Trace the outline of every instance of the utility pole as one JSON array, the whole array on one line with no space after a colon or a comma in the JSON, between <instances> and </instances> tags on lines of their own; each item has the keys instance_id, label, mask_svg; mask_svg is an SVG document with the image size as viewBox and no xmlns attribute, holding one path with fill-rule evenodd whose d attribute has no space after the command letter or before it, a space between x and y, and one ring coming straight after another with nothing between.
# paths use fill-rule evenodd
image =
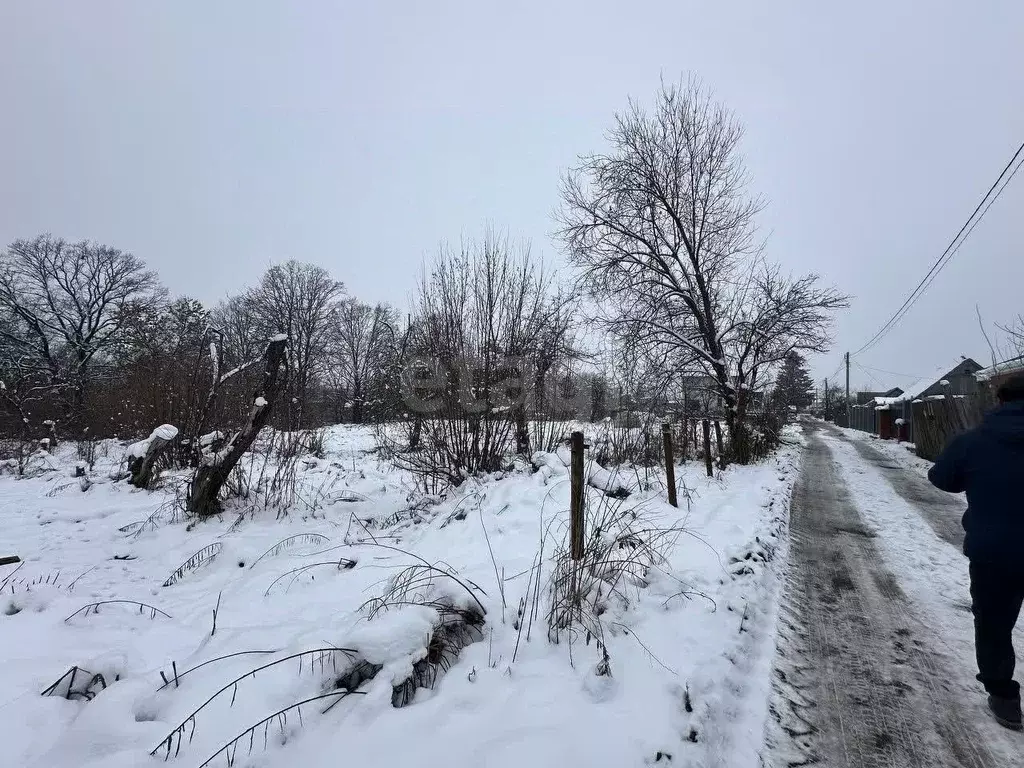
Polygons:
<instances>
[{"instance_id":1,"label":"utility pole","mask_svg":"<svg viewBox=\"0 0 1024 768\"><path fill-rule=\"evenodd\" d=\"M825 421L830 421L830 414L829 391L828 387L829 383L827 377L824 381L824 417Z\"/></svg>"},{"instance_id":2,"label":"utility pole","mask_svg":"<svg viewBox=\"0 0 1024 768\"><path fill-rule=\"evenodd\" d=\"M850 390L850 354L848 351L845 355L846 379L846 413L847 427L851 426Z\"/></svg>"}]
</instances>

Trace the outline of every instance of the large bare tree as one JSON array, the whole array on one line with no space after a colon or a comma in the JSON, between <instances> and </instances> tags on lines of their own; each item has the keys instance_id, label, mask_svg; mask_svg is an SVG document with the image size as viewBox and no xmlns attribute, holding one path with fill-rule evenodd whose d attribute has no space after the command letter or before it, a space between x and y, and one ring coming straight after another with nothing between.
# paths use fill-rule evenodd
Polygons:
<instances>
[{"instance_id":1,"label":"large bare tree","mask_svg":"<svg viewBox=\"0 0 1024 768\"><path fill-rule=\"evenodd\" d=\"M581 270L583 286L600 302L602 320L624 340L661 349L668 369L681 373L699 366L713 379L740 462L747 460L742 390L750 386L749 373L780 357L774 349L784 343L765 345L758 341L765 332L751 315L770 315L788 286L786 304L800 296L812 303L810 310L830 310L840 297L814 291L814 280L780 285L776 275L764 266L761 244L756 238L755 218L763 203L748 191L748 175L739 152L742 130L732 113L692 80L684 85L663 84L651 112L634 102L617 118L609 136L610 150L586 156L562 179L561 234L573 264ZM808 324L794 318L793 337Z\"/></svg>"},{"instance_id":2,"label":"large bare tree","mask_svg":"<svg viewBox=\"0 0 1024 768\"><path fill-rule=\"evenodd\" d=\"M266 272L259 284L248 293L251 311L258 323L263 337L279 333L286 334L289 340L288 359L291 369L287 385L288 427L294 429L303 425L303 414L308 404L312 385L325 373L328 362L327 348L331 324L331 314L334 301L344 293L344 286L321 267L292 260L273 267Z\"/></svg>"},{"instance_id":3,"label":"large bare tree","mask_svg":"<svg viewBox=\"0 0 1024 768\"><path fill-rule=\"evenodd\" d=\"M379 375L384 365L393 358L397 341L395 312L381 303L373 307L350 297L337 303L332 310L331 323L331 345L338 381L351 400L351 417L353 423L362 423L365 416L364 406L368 395L367 388Z\"/></svg>"},{"instance_id":4,"label":"large bare tree","mask_svg":"<svg viewBox=\"0 0 1024 768\"><path fill-rule=\"evenodd\" d=\"M9 349L19 357L22 368L33 367L49 387L72 393L67 404L70 413L80 416L85 404L86 393L97 369L124 340L128 330L143 310L161 300L162 291L154 274L134 255L111 247L86 241L72 243L46 235L30 240L16 240L0 257L0 310L6 316L0 330Z\"/></svg>"},{"instance_id":5,"label":"large bare tree","mask_svg":"<svg viewBox=\"0 0 1024 768\"><path fill-rule=\"evenodd\" d=\"M747 192L747 174L738 151L742 129L732 114L692 81L687 86L663 85L652 113L634 101L615 120L608 153L584 156L562 181L561 234L574 264L582 269L588 287L611 311L604 317L617 331L673 349L680 370L696 359L716 378L731 428L735 419L737 400L728 365L723 335L737 284L743 280L759 249L754 234L754 218L762 203Z\"/></svg>"}]
</instances>

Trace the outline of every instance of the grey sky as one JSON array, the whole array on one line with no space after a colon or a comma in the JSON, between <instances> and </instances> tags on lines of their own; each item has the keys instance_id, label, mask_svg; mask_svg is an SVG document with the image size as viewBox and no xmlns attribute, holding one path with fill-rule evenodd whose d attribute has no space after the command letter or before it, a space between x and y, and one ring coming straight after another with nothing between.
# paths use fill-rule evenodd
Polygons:
<instances>
[{"instance_id":1,"label":"grey sky","mask_svg":"<svg viewBox=\"0 0 1024 768\"><path fill-rule=\"evenodd\" d=\"M532 241L535 251L556 258L550 234L559 173L580 153L600 148L603 132L630 95L647 100L664 77L695 71L747 126L745 150L756 189L771 200L760 222L772 257L795 271L816 270L857 298L839 321L837 354L814 362L818 379L833 372L842 349L860 347L896 308L953 236L1024 136L1024 2L828 2L490 3L125 2L6 2L0 10L0 242L44 232L98 240L135 252L155 267L171 290L213 302L256 278L270 263L292 257L328 267L359 298L406 306L414 274L439 241L479 233L488 222ZM974 314L977 301L990 323L1024 312L1024 180L1021 174L902 325L860 361L867 366L920 375L964 354L989 360ZM871 382L855 367L854 384ZM907 381L875 374L887 384Z\"/></svg>"}]
</instances>

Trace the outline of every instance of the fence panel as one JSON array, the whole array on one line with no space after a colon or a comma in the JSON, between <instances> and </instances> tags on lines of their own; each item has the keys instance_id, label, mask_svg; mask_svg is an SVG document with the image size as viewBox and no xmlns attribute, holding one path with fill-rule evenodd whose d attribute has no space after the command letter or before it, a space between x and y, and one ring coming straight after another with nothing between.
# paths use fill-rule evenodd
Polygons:
<instances>
[{"instance_id":1,"label":"fence panel","mask_svg":"<svg viewBox=\"0 0 1024 768\"><path fill-rule=\"evenodd\" d=\"M912 407L912 424L917 454L923 458L935 461L953 437L979 424L987 410L988 402L983 396L948 397L938 400L930 400L915 402Z\"/></svg>"},{"instance_id":2,"label":"fence panel","mask_svg":"<svg viewBox=\"0 0 1024 768\"><path fill-rule=\"evenodd\" d=\"M858 405L851 408L851 427L860 431L871 433L876 433L876 414L873 407L862 406Z\"/></svg>"}]
</instances>

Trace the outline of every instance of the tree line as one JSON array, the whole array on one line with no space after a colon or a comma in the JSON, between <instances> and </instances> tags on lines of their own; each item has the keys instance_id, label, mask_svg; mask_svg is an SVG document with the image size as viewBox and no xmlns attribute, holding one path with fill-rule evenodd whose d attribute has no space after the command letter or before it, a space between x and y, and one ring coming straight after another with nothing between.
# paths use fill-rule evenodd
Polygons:
<instances>
[{"instance_id":1,"label":"tree line","mask_svg":"<svg viewBox=\"0 0 1024 768\"><path fill-rule=\"evenodd\" d=\"M141 258L110 246L44 235L14 242L0 256L0 397L3 434L29 440L45 434L127 438L148 434L157 424L175 424L186 443L212 431L237 429L251 419L254 397L265 379L268 343L284 344L270 423L288 432L341 422L388 424L378 435L396 458L454 483L471 472L498 470L516 453L525 454L557 438L554 419L597 420L635 410L666 417L721 413L729 459L746 464L769 448L790 406L805 406L794 355L828 349L831 318L849 299L814 275L792 276L767 258L755 221L764 201L753 195L739 149L742 131L737 119L696 81L661 87L650 110L635 102L616 117L604 152L584 155L562 178L557 237L570 263L560 274L544 268L527 246L495 232L441 251L420 277L409 312L351 297L341 280L322 267L293 260L272 267L253 285L211 308L190 297L171 297Z\"/></svg>"}]
</instances>

